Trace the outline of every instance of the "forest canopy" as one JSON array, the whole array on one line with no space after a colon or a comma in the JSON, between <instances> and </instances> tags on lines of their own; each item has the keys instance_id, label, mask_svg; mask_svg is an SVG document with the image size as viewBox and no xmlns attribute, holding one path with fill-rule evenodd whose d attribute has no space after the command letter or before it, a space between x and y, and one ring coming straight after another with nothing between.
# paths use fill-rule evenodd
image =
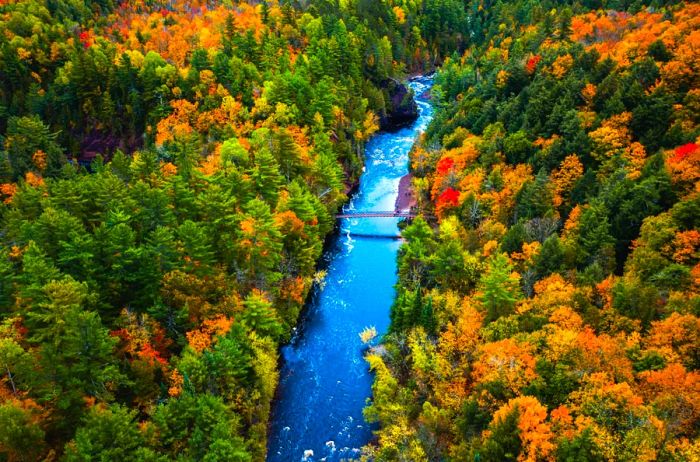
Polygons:
<instances>
[{"instance_id":1,"label":"forest canopy","mask_svg":"<svg viewBox=\"0 0 700 462\"><path fill-rule=\"evenodd\" d=\"M367 360L376 374L373 401L365 411L366 418L381 423L377 442L369 447L367 460L582 461L691 461L700 458L700 336L700 216L699 79L698 54L700 10L695 3L641 7L638 3L562 4L535 17L528 2L500 2L487 10L485 39L468 44L463 53L452 53L438 70L432 95L438 108L435 118L412 155L413 184L425 219L418 218L402 232L407 242L400 250L399 277L390 333Z\"/></svg>"},{"instance_id":2,"label":"forest canopy","mask_svg":"<svg viewBox=\"0 0 700 462\"><path fill-rule=\"evenodd\" d=\"M276 387L278 346L287 341L314 280L325 238L335 225L332 217L361 172L364 143L394 109L389 82L430 62L423 38L412 25L414 17L382 4L378 16L373 2L343 6L319 1L301 6L286 2L237 2L28 0L0 2L0 347L0 460L263 460L270 404Z\"/></svg>"}]
</instances>

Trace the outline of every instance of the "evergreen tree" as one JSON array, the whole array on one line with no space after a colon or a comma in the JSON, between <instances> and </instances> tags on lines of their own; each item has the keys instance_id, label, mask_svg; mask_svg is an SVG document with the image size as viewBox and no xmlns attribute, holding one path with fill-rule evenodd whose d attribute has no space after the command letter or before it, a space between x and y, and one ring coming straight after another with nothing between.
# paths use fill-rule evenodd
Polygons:
<instances>
[{"instance_id":1,"label":"evergreen tree","mask_svg":"<svg viewBox=\"0 0 700 462\"><path fill-rule=\"evenodd\" d=\"M153 420L159 433L159 451L171 458L177 458L184 461L210 460L214 461L223 460L234 462L251 462L252 458L246 449L244 441L238 436L240 427L239 417L223 401L221 397L204 393L196 395L186 394L177 399L171 399L165 404L157 407Z\"/></svg>"},{"instance_id":2,"label":"evergreen tree","mask_svg":"<svg viewBox=\"0 0 700 462\"><path fill-rule=\"evenodd\" d=\"M605 206L602 202L593 202L582 212L580 220L578 241L581 250L578 257L580 263L589 264L593 262L597 262L605 267L609 268L611 263L610 258L614 242L614 238L610 235L610 225L608 217L608 212Z\"/></svg>"},{"instance_id":3,"label":"evergreen tree","mask_svg":"<svg viewBox=\"0 0 700 462\"><path fill-rule=\"evenodd\" d=\"M41 398L55 401L56 408L60 411L59 427L64 431L70 431L79 419L85 396L103 400L110 400L115 389L124 379L116 364L113 352L116 341L103 326L99 317L96 313L87 309L92 297L88 292L86 285L69 279L62 281L52 281L43 287L43 296L35 302L26 315L27 324L32 330L31 342L41 345L41 366L52 380L41 391Z\"/></svg>"},{"instance_id":4,"label":"evergreen tree","mask_svg":"<svg viewBox=\"0 0 700 462\"><path fill-rule=\"evenodd\" d=\"M436 335L437 323L434 312L432 298L428 298L428 300L424 304L421 311L420 318L420 323L423 327L428 335Z\"/></svg>"},{"instance_id":5,"label":"evergreen tree","mask_svg":"<svg viewBox=\"0 0 700 462\"><path fill-rule=\"evenodd\" d=\"M423 218L419 217L414 220L412 224L405 229L402 234L407 243L400 248L400 253L401 257L399 267L399 274L403 282L409 285L410 289L426 285L429 281L427 279L432 258L431 255L435 246L435 242L433 238L433 231Z\"/></svg>"},{"instance_id":6,"label":"evergreen tree","mask_svg":"<svg viewBox=\"0 0 700 462\"><path fill-rule=\"evenodd\" d=\"M51 132L38 115L21 117L11 117L8 122L5 144L14 180L22 177L29 171L37 171L44 172L50 176L58 174L65 160L62 150L56 141L57 135Z\"/></svg>"},{"instance_id":7,"label":"evergreen tree","mask_svg":"<svg viewBox=\"0 0 700 462\"><path fill-rule=\"evenodd\" d=\"M401 332L405 327L404 316L406 301L406 294L405 290L400 289L396 290L399 292L392 305L390 311L390 332Z\"/></svg>"},{"instance_id":8,"label":"evergreen tree","mask_svg":"<svg viewBox=\"0 0 700 462\"><path fill-rule=\"evenodd\" d=\"M284 184L284 180L280 172L279 165L269 149L262 148L255 152L255 167L253 167L251 174L257 193L270 205L274 206L276 203L280 186Z\"/></svg>"},{"instance_id":9,"label":"evergreen tree","mask_svg":"<svg viewBox=\"0 0 700 462\"><path fill-rule=\"evenodd\" d=\"M492 322L503 316L511 314L520 295L517 281L513 279L512 274L513 270L505 254L499 253L489 259L486 272L482 276L480 281L479 288L481 293L479 299L486 310L486 322Z\"/></svg>"},{"instance_id":10,"label":"evergreen tree","mask_svg":"<svg viewBox=\"0 0 700 462\"><path fill-rule=\"evenodd\" d=\"M0 455L7 457L7 460L28 461L39 459L45 447L45 432L41 427L37 410L30 407L23 407L19 401L9 400L0 403L0 426L3 430L0 434Z\"/></svg>"},{"instance_id":11,"label":"evergreen tree","mask_svg":"<svg viewBox=\"0 0 700 462\"><path fill-rule=\"evenodd\" d=\"M281 243L280 234L274 222L268 204L259 199L254 199L245 205L245 214L241 221L237 242L239 254L238 265L245 273L250 281L260 288L264 288L277 279L278 275L273 272L280 260Z\"/></svg>"},{"instance_id":12,"label":"evergreen tree","mask_svg":"<svg viewBox=\"0 0 700 462\"><path fill-rule=\"evenodd\" d=\"M545 240L535 260L535 268L539 277L544 277L554 272L558 272L562 269L564 262L564 253L559 236L555 233Z\"/></svg>"},{"instance_id":13,"label":"evergreen tree","mask_svg":"<svg viewBox=\"0 0 700 462\"><path fill-rule=\"evenodd\" d=\"M9 259L9 253L5 250L0 250L0 316L7 314L14 301L14 266Z\"/></svg>"},{"instance_id":14,"label":"evergreen tree","mask_svg":"<svg viewBox=\"0 0 700 462\"><path fill-rule=\"evenodd\" d=\"M491 434L482 446L481 451L477 452L479 460L486 462L509 461L517 461L522 448L522 444L519 435L518 423L520 414L517 408L500 421L490 426L491 430Z\"/></svg>"},{"instance_id":15,"label":"evergreen tree","mask_svg":"<svg viewBox=\"0 0 700 462\"><path fill-rule=\"evenodd\" d=\"M189 181L199 160L201 153L201 143L198 134L190 134L188 135L183 135L174 146L175 146L175 165L177 166L179 175L186 181Z\"/></svg>"},{"instance_id":16,"label":"evergreen tree","mask_svg":"<svg viewBox=\"0 0 700 462\"><path fill-rule=\"evenodd\" d=\"M424 308L422 288L418 286L413 293L412 304L409 316L406 320L409 326L412 327L418 325L421 321Z\"/></svg>"},{"instance_id":17,"label":"evergreen tree","mask_svg":"<svg viewBox=\"0 0 700 462\"><path fill-rule=\"evenodd\" d=\"M118 460L127 461L155 460L155 454L145 447L146 442L144 436L138 428L136 420L136 412L117 404L107 406L99 405L91 407L84 419L82 425L78 428L74 439L66 445L65 460L69 462L80 462Z\"/></svg>"},{"instance_id":18,"label":"evergreen tree","mask_svg":"<svg viewBox=\"0 0 700 462\"><path fill-rule=\"evenodd\" d=\"M209 272L215 257L210 242L210 236L204 226L191 220L187 220L178 227L177 231L180 247L179 249L181 256L185 263L185 268L189 271L199 274Z\"/></svg>"},{"instance_id":19,"label":"evergreen tree","mask_svg":"<svg viewBox=\"0 0 700 462\"><path fill-rule=\"evenodd\" d=\"M253 292L247 296L243 304L244 308L242 316L242 321L248 328L257 332L261 335L266 335L277 339L282 332L282 327L277 317L273 306L262 293Z\"/></svg>"}]
</instances>

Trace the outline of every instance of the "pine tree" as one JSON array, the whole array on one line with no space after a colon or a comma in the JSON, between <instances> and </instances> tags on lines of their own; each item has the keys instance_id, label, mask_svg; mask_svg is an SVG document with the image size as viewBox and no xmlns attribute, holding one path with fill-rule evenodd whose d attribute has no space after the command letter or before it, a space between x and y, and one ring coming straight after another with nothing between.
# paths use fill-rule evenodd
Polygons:
<instances>
[{"instance_id":1,"label":"pine tree","mask_svg":"<svg viewBox=\"0 0 700 462\"><path fill-rule=\"evenodd\" d=\"M225 56L231 57L233 55L234 43L234 38L237 34L235 17L233 14L229 13L226 18L224 29L224 34L222 38L223 49Z\"/></svg>"},{"instance_id":2,"label":"pine tree","mask_svg":"<svg viewBox=\"0 0 700 462\"><path fill-rule=\"evenodd\" d=\"M14 179L22 178L28 171L42 170L33 162L35 153L42 151L45 156L45 162L44 173L50 176L58 174L66 160L62 150L56 141L57 134L50 132L48 126L43 123L39 116L35 115L30 117L11 117L8 122L5 143Z\"/></svg>"},{"instance_id":3,"label":"pine tree","mask_svg":"<svg viewBox=\"0 0 700 462\"><path fill-rule=\"evenodd\" d=\"M0 150L0 184L4 183L8 183L12 182L13 178L13 169L9 157L8 153L6 151Z\"/></svg>"},{"instance_id":4,"label":"pine tree","mask_svg":"<svg viewBox=\"0 0 700 462\"><path fill-rule=\"evenodd\" d=\"M238 264L244 271L249 281L258 287L263 288L267 287L268 282L272 282L280 276L273 272L280 260L280 254L282 246L280 233L275 224L270 211L270 207L260 199L254 199L245 205L245 216L241 219L237 242L239 257Z\"/></svg>"},{"instance_id":5,"label":"pine tree","mask_svg":"<svg viewBox=\"0 0 700 462\"><path fill-rule=\"evenodd\" d=\"M251 456L247 451L244 440L240 437L240 419L231 407L226 405L222 397L204 393L200 394L184 394L180 398L168 400L166 404L157 407L153 420L159 436L159 452L166 454L172 459L225 461L238 462L251 462Z\"/></svg>"},{"instance_id":6,"label":"pine tree","mask_svg":"<svg viewBox=\"0 0 700 462\"><path fill-rule=\"evenodd\" d=\"M284 180L279 170L279 165L269 149L262 148L255 152L255 167L252 168L251 176L256 188L257 193L268 202L267 203L272 206L276 205L280 186L283 184Z\"/></svg>"},{"instance_id":7,"label":"pine tree","mask_svg":"<svg viewBox=\"0 0 700 462\"><path fill-rule=\"evenodd\" d=\"M479 288L481 293L479 299L486 310L486 322L491 322L503 316L506 316L512 313L515 304L519 297L519 289L517 283L512 277L512 267L504 253L499 253L490 258L486 272L482 275Z\"/></svg>"},{"instance_id":8,"label":"pine tree","mask_svg":"<svg viewBox=\"0 0 700 462\"><path fill-rule=\"evenodd\" d=\"M405 290L400 290L400 294L395 300L391 307L390 314L390 328L391 332L401 332L405 327L404 320L404 316L406 300L406 295Z\"/></svg>"},{"instance_id":9,"label":"pine tree","mask_svg":"<svg viewBox=\"0 0 700 462\"><path fill-rule=\"evenodd\" d=\"M112 353L116 341L103 326L97 313L88 310L88 306L94 302L94 297L88 292L87 285L79 283L71 279L60 281L53 281L46 284L40 297L34 300L26 316L26 321L31 333L30 342L41 345L41 366L51 381L40 388L43 399L53 400L61 415L59 426L64 430L71 429L76 425L83 407L86 396L104 400L110 400L114 390L124 379L115 363L116 360Z\"/></svg>"},{"instance_id":10,"label":"pine tree","mask_svg":"<svg viewBox=\"0 0 700 462\"><path fill-rule=\"evenodd\" d=\"M131 177L130 166L131 162L129 158L125 155L123 151L117 149L109 165L109 169L119 178L126 183L128 183Z\"/></svg>"},{"instance_id":11,"label":"pine tree","mask_svg":"<svg viewBox=\"0 0 700 462\"><path fill-rule=\"evenodd\" d=\"M187 220L177 228L177 233L180 252L185 263L186 270L199 274L210 272L215 256L210 243L210 237L203 225L202 225L191 220Z\"/></svg>"},{"instance_id":12,"label":"pine tree","mask_svg":"<svg viewBox=\"0 0 700 462\"><path fill-rule=\"evenodd\" d=\"M403 282L411 287L415 288L426 284L429 273L432 258L431 256L435 247L435 242L433 238L433 231L423 218L419 217L403 231L402 236L408 241L400 249L401 257L399 267L399 274Z\"/></svg>"},{"instance_id":13,"label":"pine tree","mask_svg":"<svg viewBox=\"0 0 700 462\"><path fill-rule=\"evenodd\" d=\"M261 335L269 336L276 340L282 332L282 327L278 319L273 306L267 298L261 292L253 291L245 300L243 304L245 308L242 315L242 322L250 329Z\"/></svg>"},{"instance_id":14,"label":"pine tree","mask_svg":"<svg viewBox=\"0 0 700 462\"><path fill-rule=\"evenodd\" d=\"M423 300L423 296L421 287L419 285L414 292L413 297L413 301L408 321L410 327L417 325L421 322L424 308Z\"/></svg>"},{"instance_id":15,"label":"pine tree","mask_svg":"<svg viewBox=\"0 0 700 462\"><path fill-rule=\"evenodd\" d=\"M0 252L0 316L8 314L14 303L14 270L13 265L9 258L9 251L3 248Z\"/></svg>"},{"instance_id":16,"label":"pine tree","mask_svg":"<svg viewBox=\"0 0 700 462\"><path fill-rule=\"evenodd\" d=\"M571 26L573 13L570 7L564 7L559 16L559 37L565 40L569 38L572 32Z\"/></svg>"},{"instance_id":17,"label":"pine tree","mask_svg":"<svg viewBox=\"0 0 700 462\"><path fill-rule=\"evenodd\" d=\"M559 236L555 233L545 240L538 254L535 259L535 268L539 277L544 277L554 272L558 272L562 269L564 262L564 253Z\"/></svg>"},{"instance_id":18,"label":"pine tree","mask_svg":"<svg viewBox=\"0 0 700 462\"><path fill-rule=\"evenodd\" d=\"M53 263L34 241L30 241L22 256L22 271L17 279L21 288L18 294L24 299L35 299L41 295L44 285L49 282L61 279L62 275Z\"/></svg>"},{"instance_id":19,"label":"pine tree","mask_svg":"<svg viewBox=\"0 0 700 462\"><path fill-rule=\"evenodd\" d=\"M484 462L511 461L515 462L518 458L522 449L522 443L519 434L518 422L520 414L517 407L504 418L498 422L492 423L490 427L491 431L490 437L483 444L481 451L477 452L479 460Z\"/></svg>"},{"instance_id":20,"label":"pine tree","mask_svg":"<svg viewBox=\"0 0 700 462\"><path fill-rule=\"evenodd\" d=\"M434 314L432 298L428 298L427 302L423 306L422 311L421 309L420 323L424 328L427 334L432 335L436 334L437 325L437 321Z\"/></svg>"},{"instance_id":21,"label":"pine tree","mask_svg":"<svg viewBox=\"0 0 700 462\"><path fill-rule=\"evenodd\" d=\"M287 184L293 177L298 176L301 170L299 163L300 152L299 147L295 144L294 140L287 130L283 129L279 129L274 132L272 138L272 152L281 167L281 171L284 176Z\"/></svg>"},{"instance_id":22,"label":"pine tree","mask_svg":"<svg viewBox=\"0 0 700 462\"><path fill-rule=\"evenodd\" d=\"M269 18L270 8L268 3L267 0L263 0L261 6L261 16L263 24L268 25L269 25Z\"/></svg>"},{"instance_id":23,"label":"pine tree","mask_svg":"<svg viewBox=\"0 0 700 462\"><path fill-rule=\"evenodd\" d=\"M581 251L578 256L580 263L589 264L596 261L600 264L611 263L599 260L605 260L615 242L614 238L610 235L610 225L607 209L603 203L599 201L594 201L586 208L581 215L578 231L579 235L578 241Z\"/></svg>"},{"instance_id":24,"label":"pine tree","mask_svg":"<svg viewBox=\"0 0 700 462\"><path fill-rule=\"evenodd\" d=\"M82 426L78 428L74 439L66 447L65 461L70 462L85 462L93 460L120 460L124 461L139 460L146 460L148 456L154 456L151 450L144 447L146 442L136 423L136 412L118 404L107 406L94 406L89 409Z\"/></svg>"},{"instance_id":25,"label":"pine tree","mask_svg":"<svg viewBox=\"0 0 700 462\"><path fill-rule=\"evenodd\" d=\"M185 181L189 181L200 158L201 154L201 142L198 134L193 133L191 134L182 136L176 144L175 159L175 163L178 169L178 173Z\"/></svg>"}]
</instances>

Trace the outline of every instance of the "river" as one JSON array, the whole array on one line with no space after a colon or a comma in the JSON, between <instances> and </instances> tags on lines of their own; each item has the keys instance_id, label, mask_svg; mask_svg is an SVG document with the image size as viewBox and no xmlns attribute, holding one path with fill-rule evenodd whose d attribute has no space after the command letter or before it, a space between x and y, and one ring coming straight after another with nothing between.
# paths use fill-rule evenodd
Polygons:
<instances>
[{"instance_id":1,"label":"river","mask_svg":"<svg viewBox=\"0 0 700 462\"><path fill-rule=\"evenodd\" d=\"M395 293L397 252L400 245L396 218L343 219L339 233L324 256L327 264L327 273L324 283L316 288L299 327L289 344L281 349L282 361L277 398L273 405L268 444L267 462L328 461L359 458L361 448L372 439L372 428L363 419L362 411L371 393L372 376L363 357L364 346L358 334L366 327L374 326L381 336L389 327L389 312ZM413 124L395 132L379 132L367 143L365 169L361 177L359 188L345 209L356 211L383 211L394 210L400 178L408 173L408 154L417 136L425 130L432 117L433 108L424 95L432 83L428 77L409 82L417 97L419 117Z\"/></svg>"}]
</instances>

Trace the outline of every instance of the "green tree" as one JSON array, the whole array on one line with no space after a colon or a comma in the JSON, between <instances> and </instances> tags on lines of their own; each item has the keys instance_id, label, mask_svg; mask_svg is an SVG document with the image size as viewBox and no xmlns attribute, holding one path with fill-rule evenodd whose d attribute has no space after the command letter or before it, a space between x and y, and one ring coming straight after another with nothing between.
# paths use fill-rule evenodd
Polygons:
<instances>
[{"instance_id":1,"label":"green tree","mask_svg":"<svg viewBox=\"0 0 700 462\"><path fill-rule=\"evenodd\" d=\"M92 397L102 400L110 400L116 387L125 380L117 366L113 351L116 341L103 326L97 313L88 310L89 305L94 297L88 293L87 286L70 279L59 281L51 281L44 286L42 298L36 299L26 316L26 321L31 333L30 342L40 345L41 366L51 379L41 391L42 399L53 400L62 417L58 426L65 431L72 428L79 418L85 397Z\"/></svg>"},{"instance_id":2,"label":"green tree","mask_svg":"<svg viewBox=\"0 0 700 462\"><path fill-rule=\"evenodd\" d=\"M534 181L530 181L525 184L516 196L517 203L516 207L517 219L528 219L547 216L552 212L551 189L549 179L545 171L541 170Z\"/></svg>"},{"instance_id":3,"label":"green tree","mask_svg":"<svg viewBox=\"0 0 700 462\"><path fill-rule=\"evenodd\" d=\"M539 252L535 258L535 269L539 277L545 277L550 274L562 270L564 263L564 250L558 236L555 232L545 240Z\"/></svg>"},{"instance_id":4,"label":"green tree","mask_svg":"<svg viewBox=\"0 0 700 462\"><path fill-rule=\"evenodd\" d=\"M178 169L178 173L185 181L189 181L192 176L201 156L201 140L196 132L191 134L183 135L170 145L173 145L175 164Z\"/></svg>"},{"instance_id":5,"label":"green tree","mask_svg":"<svg viewBox=\"0 0 700 462\"><path fill-rule=\"evenodd\" d=\"M117 404L107 406L99 405L91 407L77 431L73 440L67 444L64 459L68 462L83 462L96 461L105 462L119 460L130 462L154 459L152 451L144 447L146 443L144 436L138 428L136 420L136 411Z\"/></svg>"},{"instance_id":6,"label":"green tree","mask_svg":"<svg viewBox=\"0 0 700 462\"><path fill-rule=\"evenodd\" d=\"M195 222L191 220L187 220L178 227L177 232L180 254L185 263L184 268L197 274L201 274L209 272L215 256L210 243L210 235L202 224Z\"/></svg>"},{"instance_id":7,"label":"green tree","mask_svg":"<svg viewBox=\"0 0 700 462\"><path fill-rule=\"evenodd\" d=\"M0 370L4 370L2 382L15 396L20 396L21 392L30 390L33 386L37 385L37 371L35 365L36 360L34 356L21 345L13 338L9 336L5 337L0 337ZM13 331L7 324L0 326L0 329ZM7 320L16 322L17 318Z\"/></svg>"},{"instance_id":8,"label":"green tree","mask_svg":"<svg viewBox=\"0 0 700 462\"><path fill-rule=\"evenodd\" d=\"M491 322L503 316L512 314L516 302L520 297L520 292L517 281L512 277L513 269L506 255L502 253L498 253L490 258L487 264L486 272L482 275L479 286L480 294L478 298L482 303L486 311L486 322Z\"/></svg>"},{"instance_id":9,"label":"green tree","mask_svg":"<svg viewBox=\"0 0 700 462\"><path fill-rule=\"evenodd\" d=\"M400 257L399 264L399 277L408 288L424 287L428 285L428 278L430 271L432 260L432 254L435 249L435 242L432 229L422 217L417 217L410 226L404 229L402 235L406 242L401 248L399 252Z\"/></svg>"},{"instance_id":10,"label":"green tree","mask_svg":"<svg viewBox=\"0 0 700 462\"><path fill-rule=\"evenodd\" d=\"M260 199L254 199L247 203L244 209L245 213L241 221L237 241L239 255L238 265L251 282L260 288L264 288L270 283L274 282L278 276L273 272L280 260L280 252L282 248L281 236L273 220L268 204Z\"/></svg>"},{"instance_id":11,"label":"green tree","mask_svg":"<svg viewBox=\"0 0 700 462\"><path fill-rule=\"evenodd\" d=\"M284 180L280 172L279 165L275 158L267 147L259 149L255 153L255 165L252 169L251 176L257 192L267 203L273 206L276 204L281 185L284 184Z\"/></svg>"},{"instance_id":12,"label":"green tree","mask_svg":"<svg viewBox=\"0 0 700 462\"><path fill-rule=\"evenodd\" d=\"M439 244L436 249L434 263L431 271L433 279L439 283L442 288L449 289L456 289L468 287L471 275L466 274L465 267L464 249L460 241L456 239L450 239Z\"/></svg>"},{"instance_id":13,"label":"green tree","mask_svg":"<svg viewBox=\"0 0 700 462\"><path fill-rule=\"evenodd\" d=\"M36 171L40 170L41 162L34 162L33 158L38 151L42 151L45 155L45 164L44 171L47 175L52 176L60 172L62 166L65 162L63 151L56 141L57 135L50 132L49 127L45 125L37 115L21 117L11 117L8 121L5 145L9 157L14 179L18 179L31 170Z\"/></svg>"},{"instance_id":14,"label":"green tree","mask_svg":"<svg viewBox=\"0 0 700 462\"><path fill-rule=\"evenodd\" d=\"M660 296L659 292L655 287L641 283L639 280L632 278L625 278L617 283L613 288L613 307L621 314L641 321L643 326L648 328L652 321L656 320L661 316L659 300Z\"/></svg>"},{"instance_id":15,"label":"green tree","mask_svg":"<svg viewBox=\"0 0 700 462\"><path fill-rule=\"evenodd\" d=\"M610 235L610 223L608 217L608 210L602 202L598 201L594 201L589 204L582 213L579 224L578 235L578 241L580 248L578 259L580 263L589 264L596 262L601 265L604 269L609 269L615 260L611 258L614 254L613 246L615 242L614 238Z\"/></svg>"},{"instance_id":16,"label":"green tree","mask_svg":"<svg viewBox=\"0 0 700 462\"><path fill-rule=\"evenodd\" d=\"M160 450L172 458L188 462L200 461L211 462L249 462L253 459L246 449L244 441L239 435L240 425L238 417L223 401L221 397L204 394L193 395L185 394L179 398L169 400L166 404L158 406L153 417L159 436L158 441Z\"/></svg>"},{"instance_id":17,"label":"green tree","mask_svg":"<svg viewBox=\"0 0 700 462\"><path fill-rule=\"evenodd\" d=\"M419 317L420 325L424 328L426 333L430 335L435 335L437 328L437 322L433 308L432 298L428 298L428 299L423 305L420 314L420 319Z\"/></svg>"},{"instance_id":18,"label":"green tree","mask_svg":"<svg viewBox=\"0 0 700 462\"><path fill-rule=\"evenodd\" d=\"M51 261L34 241L30 241L27 246L22 256L22 270L17 278L20 288L19 293L21 297L32 300L36 300L42 296L44 285L51 281L57 280L62 278L61 274Z\"/></svg>"},{"instance_id":19,"label":"green tree","mask_svg":"<svg viewBox=\"0 0 700 462\"><path fill-rule=\"evenodd\" d=\"M520 413L517 407L501 420L490 425L491 434L477 453L480 460L484 462L513 461L517 460L522 448L522 444L519 436L520 432L518 426Z\"/></svg>"},{"instance_id":20,"label":"green tree","mask_svg":"<svg viewBox=\"0 0 700 462\"><path fill-rule=\"evenodd\" d=\"M241 145L237 138L231 138L226 140L222 143L220 152L222 165L225 165L229 163L243 167L249 165L250 157L248 151Z\"/></svg>"},{"instance_id":21,"label":"green tree","mask_svg":"<svg viewBox=\"0 0 700 462\"><path fill-rule=\"evenodd\" d=\"M45 445L45 433L39 422L39 409L28 406L22 406L19 401L7 400L0 404L0 429L0 457L6 460L25 462L39 460Z\"/></svg>"},{"instance_id":22,"label":"green tree","mask_svg":"<svg viewBox=\"0 0 700 462\"><path fill-rule=\"evenodd\" d=\"M601 462L606 460L602 452L593 439L593 433L590 428L586 428L579 434L570 439L565 437L557 447L556 454L556 460L560 462Z\"/></svg>"},{"instance_id":23,"label":"green tree","mask_svg":"<svg viewBox=\"0 0 700 462\"><path fill-rule=\"evenodd\" d=\"M14 266L10 260L7 250L0 250L0 316L6 313L14 302Z\"/></svg>"},{"instance_id":24,"label":"green tree","mask_svg":"<svg viewBox=\"0 0 700 462\"><path fill-rule=\"evenodd\" d=\"M520 130L511 134L510 134L503 139L503 150L509 163L513 164L526 162L534 151L532 143L527 139L527 134L524 130Z\"/></svg>"},{"instance_id":25,"label":"green tree","mask_svg":"<svg viewBox=\"0 0 700 462\"><path fill-rule=\"evenodd\" d=\"M255 291L247 296L243 304L244 308L242 315L242 321L246 327L254 331L260 335L267 336L277 339L282 332L282 327L274 309L270 301L260 292Z\"/></svg>"},{"instance_id":26,"label":"green tree","mask_svg":"<svg viewBox=\"0 0 700 462\"><path fill-rule=\"evenodd\" d=\"M202 394L208 393L222 398L227 401L240 399L242 389L253 387L254 371L252 366L253 358L253 352L243 327L237 324L233 326L229 332L216 338L211 347L200 354L189 348L185 349L182 356L177 362L177 368L186 377L185 392L189 393Z\"/></svg>"}]
</instances>

